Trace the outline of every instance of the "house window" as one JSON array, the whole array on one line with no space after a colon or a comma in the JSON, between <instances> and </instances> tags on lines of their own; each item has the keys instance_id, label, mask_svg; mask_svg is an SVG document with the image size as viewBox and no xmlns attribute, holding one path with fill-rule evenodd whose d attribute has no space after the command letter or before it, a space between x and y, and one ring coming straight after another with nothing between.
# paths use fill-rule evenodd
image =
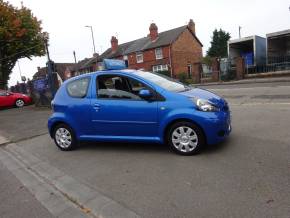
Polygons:
<instances>
[{"instance_id":1,"label":"house window","mask_svg":"<svg viewBox=\"0 0 290 218\"><path fill-rule=\"evenodd\" d=\"M156 65L154 66L153 67L153 72L164 71L168 71L168 66L166 65Z\"/></svg>"},{"instance_id":2,"label":"house window","mask_svg":"<svg viewBox=\"0 0 290 218\"><path fill-rule=\"evenodd\" d=\"M128 68L129 64L128 56L126 55L122 57L124 58L123 59L127 68Z\"/></svg>"},{"instance_id":3,"label":"house window","mask_svg":"<svg viewBox=\"0 0 290 218\"><path fill-rule=\"evenodd\" d=\"M190 64L188 64L187 67L188 78L192 78L192 65Z\"/></svg>"},{"instance_id":4,"label":"house window","mask_svg":"<svg viewBox=\"0 0 290 218\"><path fill-rule=\"evenodd\" d=\"M156 59L162 59L163 57L162 48L157 48L156 50L155 48L155 53Z\"/></svg>"},{"instance_id":5,"label":"house window","mask_svg":"<svg viewBox=\"0 0 290 218\"><path fill-rule=\"evenodd\" d=\"M143 61L143 53L137 53L136 56L137 63L142 63Z\"/></svg>"}]
</instances>

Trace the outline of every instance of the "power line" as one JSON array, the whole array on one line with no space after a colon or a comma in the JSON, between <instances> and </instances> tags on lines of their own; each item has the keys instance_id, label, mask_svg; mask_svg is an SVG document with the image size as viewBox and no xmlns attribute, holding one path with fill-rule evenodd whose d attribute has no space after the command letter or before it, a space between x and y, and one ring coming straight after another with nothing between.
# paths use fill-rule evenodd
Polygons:
<instances>
[{"instance_id":1,"label":"power line","mask_svg":"<svg viewBox=\"0 0 290 218\"><path fill-rule=\"evenodd\" d=\"M0 59L0 61L7 59L8 59L17 55L18 54L20 54L24 52L39 46L40 45L35 45L37 46L33 46L29 48L23 50L19 52L13 54L7 57Z\"/></svg>"}]
</instances>

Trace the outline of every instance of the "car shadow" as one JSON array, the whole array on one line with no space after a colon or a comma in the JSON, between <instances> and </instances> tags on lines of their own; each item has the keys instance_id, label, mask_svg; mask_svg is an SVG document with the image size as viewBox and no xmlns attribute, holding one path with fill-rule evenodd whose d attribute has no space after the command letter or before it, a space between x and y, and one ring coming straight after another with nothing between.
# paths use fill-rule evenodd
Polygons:
<instances>
[{"instance_id":1,"label":"car shadow","mask_svg":"<svg viewBox=\"0 0 290 218\"><path fill-rule=\"evenodd\" d=\"M167 154L174 153L169 147L169 146L165 144L151 143L140 143L108 142L81 142L81 143L78 149L85 150L91 150L105 152L119 152L132 153L130 152L139 153L158 153L158 154L162 153ZM204 147L198 155L203 155L215 153L219 153L226 149L229 145L230 143L230 139L226 139L226 140L218 144L212 145L205 145Z\"/></svg>"},{"instance_id":2,"label":"car shadow","mask_svg":"<svg viewBox=\"0 0 290 218\"><path fill-rule=\"evenodd\" d=\"M168 153L169 149L167 145L155 143L135 143L129 142L131 143L117 142L81 142L81 143L78 149L85 150L96 150L104 152L116 152L114 151L130 153L131 152L141 153L145 152L160 153Z\"/></svg>"},{"instance_id":3,"label":"car shadow","mask_svg":"<svg viewBox=\"0 0 290 218\"><path fill-rule=\"evenodd\" d=\"M229 137L227 138L223 141L217 144L209 145L208 144L204 146L204 147L201 152L201 153L206 154L219 153L227 149L231 143L231 138Z\"/></svg>"}]
</instances>

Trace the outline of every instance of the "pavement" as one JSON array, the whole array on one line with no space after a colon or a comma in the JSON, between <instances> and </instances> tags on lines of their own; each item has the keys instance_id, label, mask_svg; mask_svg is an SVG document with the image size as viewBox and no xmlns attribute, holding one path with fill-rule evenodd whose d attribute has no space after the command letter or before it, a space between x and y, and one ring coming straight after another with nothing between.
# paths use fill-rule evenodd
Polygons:
<instances>
[{"instance_id":1,"label":"pavement","mask_svg":"<svg viewBox=\"0 0 290 218\"><path fill-rule=\"evenodd\" d=\"M223 96L229 101L231 107L233 132L227 140L220 144L206 147L201 154L189 157L179 156L170 152L166 145L123 143L83 143L79 149L71 152L61 152L54 144L46 132L46 121L50 110L38 110L31 107L4 110L0 111L1 135L9 139L0 148L0 190L5 190L2 185L11 182L14 191L22 188L27 196L27 215L33 205L34 209L29 217L91 217L275 217L290 218L290 212L290 158L289 130L290 112L290 82L280 81L270 83L218 85L204 87ZM21 202L21 197L14 197L0 192L0 213L5 212L5 217L20 217L14 209ZM26 122L36 117L38 121ZM22 122L10 122L21 119Z\"/></svg>"},{"instance_id":2,"label":"pavement","mask_svg":"<svg viewBox=\"0 0 290 218\"><path fill-rule=\"evenodd\" d=\"M281 77L277 77L259 78L251 78L239 80L227 81L222 81L205 83L197 84L193 84L196 86L204 86L221 85L230 85L251 84L255 84L254 86L258 83L279 83L283 82L288 83L290 82L290 77L288 76L285 76Z\"/></svg>"}]
</instances>

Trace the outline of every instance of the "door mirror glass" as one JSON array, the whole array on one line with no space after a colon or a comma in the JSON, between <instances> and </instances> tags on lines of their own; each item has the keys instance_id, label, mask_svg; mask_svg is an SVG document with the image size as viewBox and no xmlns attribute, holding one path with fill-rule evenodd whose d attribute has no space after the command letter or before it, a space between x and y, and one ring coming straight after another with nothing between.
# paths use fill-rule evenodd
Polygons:
<instances>
[{"instance_id":1,"label":"door mirror glass","mask_svg":"<svg viewBox=\"0 0 290 218\"><path fill-rule=\"evenodd\" d=\"M149 91L151 90L143 89L139 91L139 95L141 98L148 99L152 97L152 93Z\"/></svg>"}]
</instances>

